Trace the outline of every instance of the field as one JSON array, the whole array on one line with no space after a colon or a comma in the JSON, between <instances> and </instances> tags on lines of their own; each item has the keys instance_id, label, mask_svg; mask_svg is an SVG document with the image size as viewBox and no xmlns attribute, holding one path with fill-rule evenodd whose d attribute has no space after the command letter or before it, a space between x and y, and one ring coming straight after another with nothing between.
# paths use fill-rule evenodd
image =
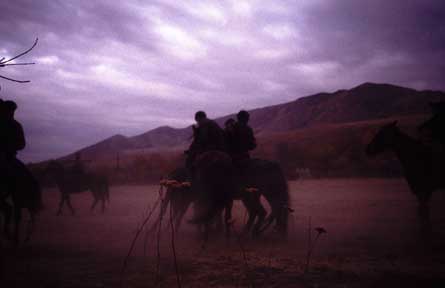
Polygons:
<instances>
[{"instance_id":1,"label":"field","mask_svg":"<svg viewBox=\"0 0 445 288\"><path fill-rule=\"evenodd\" d=\"M258 240L233 237L228 244L222 235L214 235L203 251L194 226L185 223L175 236L175 241L181 287L445 287L445 245L445 209L445 195L439 190L433 197L431 209L434 233L434 238L430 246L422 245L419 239L416 202L403 179L330 179L326 180L301 180L290 183L293 213L289 223L290 235L286 242L279 240L271 229ZM170 231L166 225L161 234L160 259L160 281L156 280L157 253L155 235L142 234L122 274L124 260L136 231L157 198L158 186L114 186L111 190L111 202L104 214L88 211L93 197L87 193L76 195L71 200L78 213L74 217L66 210L62 216L56 216L58 201L58 191L54 189L44 190L44 200L46 208L40 216L31 242L14 251L9 243L3 240L1 249L0 287L175 287L177 283L172 253ZM312 242L316 235L314 227L324 227L328 233L320 235L309 264L309 271L305 273L306 259L310 222ZM237 202L234 208L235 229L240 231L245 215L244 208Z\"/></svg>"}]
</instances>

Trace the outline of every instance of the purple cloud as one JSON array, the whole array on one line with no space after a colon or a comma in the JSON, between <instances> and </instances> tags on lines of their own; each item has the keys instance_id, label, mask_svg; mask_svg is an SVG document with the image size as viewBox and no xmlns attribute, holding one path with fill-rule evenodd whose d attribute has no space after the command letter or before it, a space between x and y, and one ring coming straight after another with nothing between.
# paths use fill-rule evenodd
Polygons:
<instances>
[{"instance_id":1,"label":"purple cloud","mask_svg":"<svg viewBox=\"0 0 445 288\"><path fill-rule=\"evenodd\" d=\"M53 1L1 0L0 34L3 40L0 44L0 56L9 56L29 46L36 36L40 39L39 45L25 59L37 62L35 66L1 68L2 75L33 80L30 84L24 85L2 82L0 97L13 99L19 104L18 119L25 125L29 146L20 156L27 161L35 161L63 155L117 133L131 136L161 125L183 127L191 123L196 110L205 109L212 118L237 111L280 103L313 93L351 87L365 81L386 82L412 87L444 90L445 58L445 12L441 1L352 1L207 1L125 1L121 3L105 1Z\"/></svg>"}]
</instances>

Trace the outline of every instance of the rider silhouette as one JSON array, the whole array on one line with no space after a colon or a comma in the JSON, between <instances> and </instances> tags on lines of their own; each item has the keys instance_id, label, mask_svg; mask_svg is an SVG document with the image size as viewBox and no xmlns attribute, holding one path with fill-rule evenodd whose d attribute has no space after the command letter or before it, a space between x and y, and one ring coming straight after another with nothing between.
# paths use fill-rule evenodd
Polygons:
<instances>
[{"instance_id":1,"label":"rider silhouette","mask_svg":"<svg viewBox=\"0 0 445 288\"><path fill-rule=\"evenodd\" d=\"M250 151L256 148L256 140L254 136L253 130L248 124L250 116L247 111L241 110L237 115L237 121L230 126L226 131L227 138L228 136L227 142L229 146L228 150L232 157L236 166L243 166L249 161L250 157L249 151Z\"/></svg>"},{"instance_id":2,"label":"rider silhouette","mask_svg":"<svg viewBox=\"0 0 445 288\"><path fill-rule=\"evenodd\" d=\"M14 101L8 100L6 101L0 101L0 123L1 143L0 148L1 168L1 175L6 177L7 180L3 181L2 185L6 185L7 181L11 186L15 181L15 180L22 173L30 173L26 167L20 160L16 158L17 152L25 148L26 144L24 133L22 126L14 117L15 110L18 108Z\"/></svg>"},{"instance_id":3,"label":"rider silhouette","mask_svg":"<svg viewBox=\"0 0 445 288\"><path fill-rule=\"evenodd\" d=\"M225 151L225 145L224 132L216 122L210 119L208 119L206 113L202 111L198 111L195 115L195 121L197 122L197 126L193 125L193 140L188 150L184 151L188 156L186 166L190 168L197 156L205 152L212 151Z\"/></svg>"},{"instance_id":4,"label":"rider silhouette","mask_svg":"<svg viewBox=\"0 0 445 288\"><path fill-rule=\"evenodd\" d=\"M3 138L2 148L7 162L14 161L12 160L16 159L17 151L21 150L25 148L26 144L24 133L22 126L14 117L15 110L17 109L17 104L13 101L9 100L2 103L2 126L3 130L2 134Z\"/></svg>"}]
</instances>

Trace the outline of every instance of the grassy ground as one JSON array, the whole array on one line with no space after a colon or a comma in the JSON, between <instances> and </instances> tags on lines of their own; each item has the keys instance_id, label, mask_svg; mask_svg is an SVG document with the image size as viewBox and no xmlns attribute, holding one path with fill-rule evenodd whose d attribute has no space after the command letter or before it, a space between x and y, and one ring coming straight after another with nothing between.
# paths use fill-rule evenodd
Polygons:
<instances>
[{"instance_id":1,"label":"grassy ground","mask_svg":"<svg viewBox=\"0 0 445 288\"><path fill-rule=\"evenodd\" d=\"M445 287L445 248L442 243L445 238L445 212L440 210L445 203L445 195L440 191L434 195L431 208L434 231L433 243L426 247L419 240L415 201L403 179L332 179L328 180L305 180L290 183L293 213L289 223L290 235L286 242L279 240L271 229L259 240L242 239L241 243L245 251L245 259L235 236L228 244L221 235L213 235L206 249L202 250L195 228L185 223L175 237L179 271L182 287L420 287ZM58 202L57 190L46 190L44 196L46 209L40 216L32 241L16 250L6 241L2 241L0 287L122 287L155 287L157 283L163 287L173 287L177 285L171 249L170 232L166 226L162 233L160 252L160 281L156 281L156 242L153 235L143 236L137 244L123 276L121 272L124 259L136 230L146 215L157 196L157 186L121 186L111 188L111 202L105 214L89 211L91 196L86 193L75 195L71 201L78 212L73 216L66 210L63 216L55 216ZM320 236L311 259L309 272L304 273L306 260L309 221L312 229L319 226L326 229L327 233ZM235 203L235 228L239 230L245 218L245 212L240 203ZM312 241L316 234L312 232Z\"/></svg>"}]
</instances>

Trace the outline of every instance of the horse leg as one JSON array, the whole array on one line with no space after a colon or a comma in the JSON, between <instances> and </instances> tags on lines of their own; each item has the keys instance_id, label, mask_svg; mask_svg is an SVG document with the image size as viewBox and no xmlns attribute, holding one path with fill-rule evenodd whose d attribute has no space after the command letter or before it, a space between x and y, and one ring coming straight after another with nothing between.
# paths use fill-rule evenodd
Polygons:
<instances>
[{"instance_id":1,"label":"horse leg","mask_svg":"<svg viewBox=\"0 0 445 288\"><path fill-rule=\"evenodd\" d=\"M70 210L72 215L75 215L75 211L71 204L70 197L69 193L66 198L67 206L68 206Z\"/></svg>"},{"instance_id":2,"label":"horse leg","mask_svg":"<svg viewBox=\"0 0 445 288\"><path fill-rule=\"evenodd\" d=\"M287 237L288 233L288 225L289 215L289 211L287 207L287 203L286 205L280 204L279 208L279 212L277 220L277 227L278 231L281 235L283 238L283 239Z\"/></svg>"},{"instance_id":3,"label":"horse leg","mask_svg":"<svg viewBox=\"0 0 445 288\"><path fill-rule=\"evenodd\" d=\"M253 206L251 202L247 197L243 197L242 201L247 211L248 217L247 223L245 225L243 229L243 234L246 234L250 231L256 217L256 214L254 210Z\"/></svg>"},{"instance_id":4,"label":"horse leg","mask_svg":"<svg viewBox=\"0 0 445 288\"><path fill-rule=\"evenodd\" d=\"M209 232L210 224L208 223L203 224L204 228L202 229L204 230L203 233L203 241L201 247L202 250L205 250L209 237Z\"/></svg>"},{"instance_id":5,"label":"horse leg","mask_svg":"<svg viewBox=\"0 0 445 288\"><path fill-rule=\"evenodd\" d=\"M29 241L34 230L35 218L35 214L34 212L30 212L30 218L27 224L27 230L26 235L25 242L29 242Z\"/></svg>"},{"instance_id":6,"label":"horse leg","mask_svg":"<svg viewBox=\"0 0 445 288\"><path fill-rule=\"evenodd\" d=\"M266 217L267 213L265 209L259 200L260 200L259 197L255 203L255 212L258 218L257 221L254 226L253 231L253 235L254 237L259 235L260 234L260 230Z\"/></svg>"},{"instance_id":7,"label":"horse leg","mask_svg":"<svg viewBox=\"0 0 445 288\"><path fill-rule=\"evenodd\" d=\"M173 213L173 219L175 219L175 231L179 231L179 228L181 224L183 218L187 211L189 206L190 206L191 202L186 202L188 203L182 203L180 206L179 204L174 206Z\"/></svg>"},{"instance_id":8,"label":"horse leg","mask_svg":"<svg viewBox=\"0 0 445 288\"><path fill-rule=\"evenodd\" d=\"M265 231L273 222L275 220L278 218L276 214L276 207L275 209L273 205L270 206L272 206L272 210L270 214L263 222L264 223L263 226L258 229L258 233L261 233Z\"/></svg>"},{"instance_id":9,"label":"horse leg","mask_svg":"<svg viewBox=\"0 0 445 288\"><path fill-rule=\"evenodd\" d=\"M4 201L2 201L0 209L3 210L4 218L4 228L3 226L5 237L9 239L11 237L10 230L10 226L11 222L12 214L13 209L11 205Z\"/></svg>"},{"instance_id":10,"label":"horse leg","mask_svg":"<svg viewBox=\"0 0 445 288\"><path fill-rule=\"evenodd\" d=\"M60 202L59 203L59 207L56 215L58 216L63 214L62 213L63 206L66 200L66 198L65 194L61 194Z\"/></svg>"},{"instance_id":11,"label":"horse leg","mask_svg":"<svg viewBox=\"0 0 445 288\"><path fill-rule=\"evenodd\" d=\"M105 211L105 201L106 201L105 197L102 197L101 202L101 209L102 215Z\"/></svg>"},{"instance_id":12,"label":"horse leg","mask_svg":"<svg viewBox=\"0 0 445 288\"><path fill-rule=\"evenodd\" d=\"M231 233L230 234L231 230L232 221L231 223L232 216L233 200L230 200L225 206L225 211L224 218L226 237L227 242L229 241Z\"/></svg>"},{"instance_id":13,"label":"horse leg","mask_svg":"<svg viewBox=\"0 0 445 288\"><path fill-rule=\"evenodd\" d=\"M92 205L90 209L92 211L94 211L94 209L98 202L99 201L97 197L95 197L97 196L93 194L94 198Z\"/></svg>"},{"instance_id":14,"label":"horse leg","mask_svg":"<svg viewBox=\"0 0 445 288\"><path fill-rule=\"evenodd\" d=\"M15 207L14 210L14 225L15 223L14 232L14 245L16 245L17 246L19 242L20 227L20 223L22 216L21 212L21 208L17 207Z\"/></svg>"}]
</instances>

